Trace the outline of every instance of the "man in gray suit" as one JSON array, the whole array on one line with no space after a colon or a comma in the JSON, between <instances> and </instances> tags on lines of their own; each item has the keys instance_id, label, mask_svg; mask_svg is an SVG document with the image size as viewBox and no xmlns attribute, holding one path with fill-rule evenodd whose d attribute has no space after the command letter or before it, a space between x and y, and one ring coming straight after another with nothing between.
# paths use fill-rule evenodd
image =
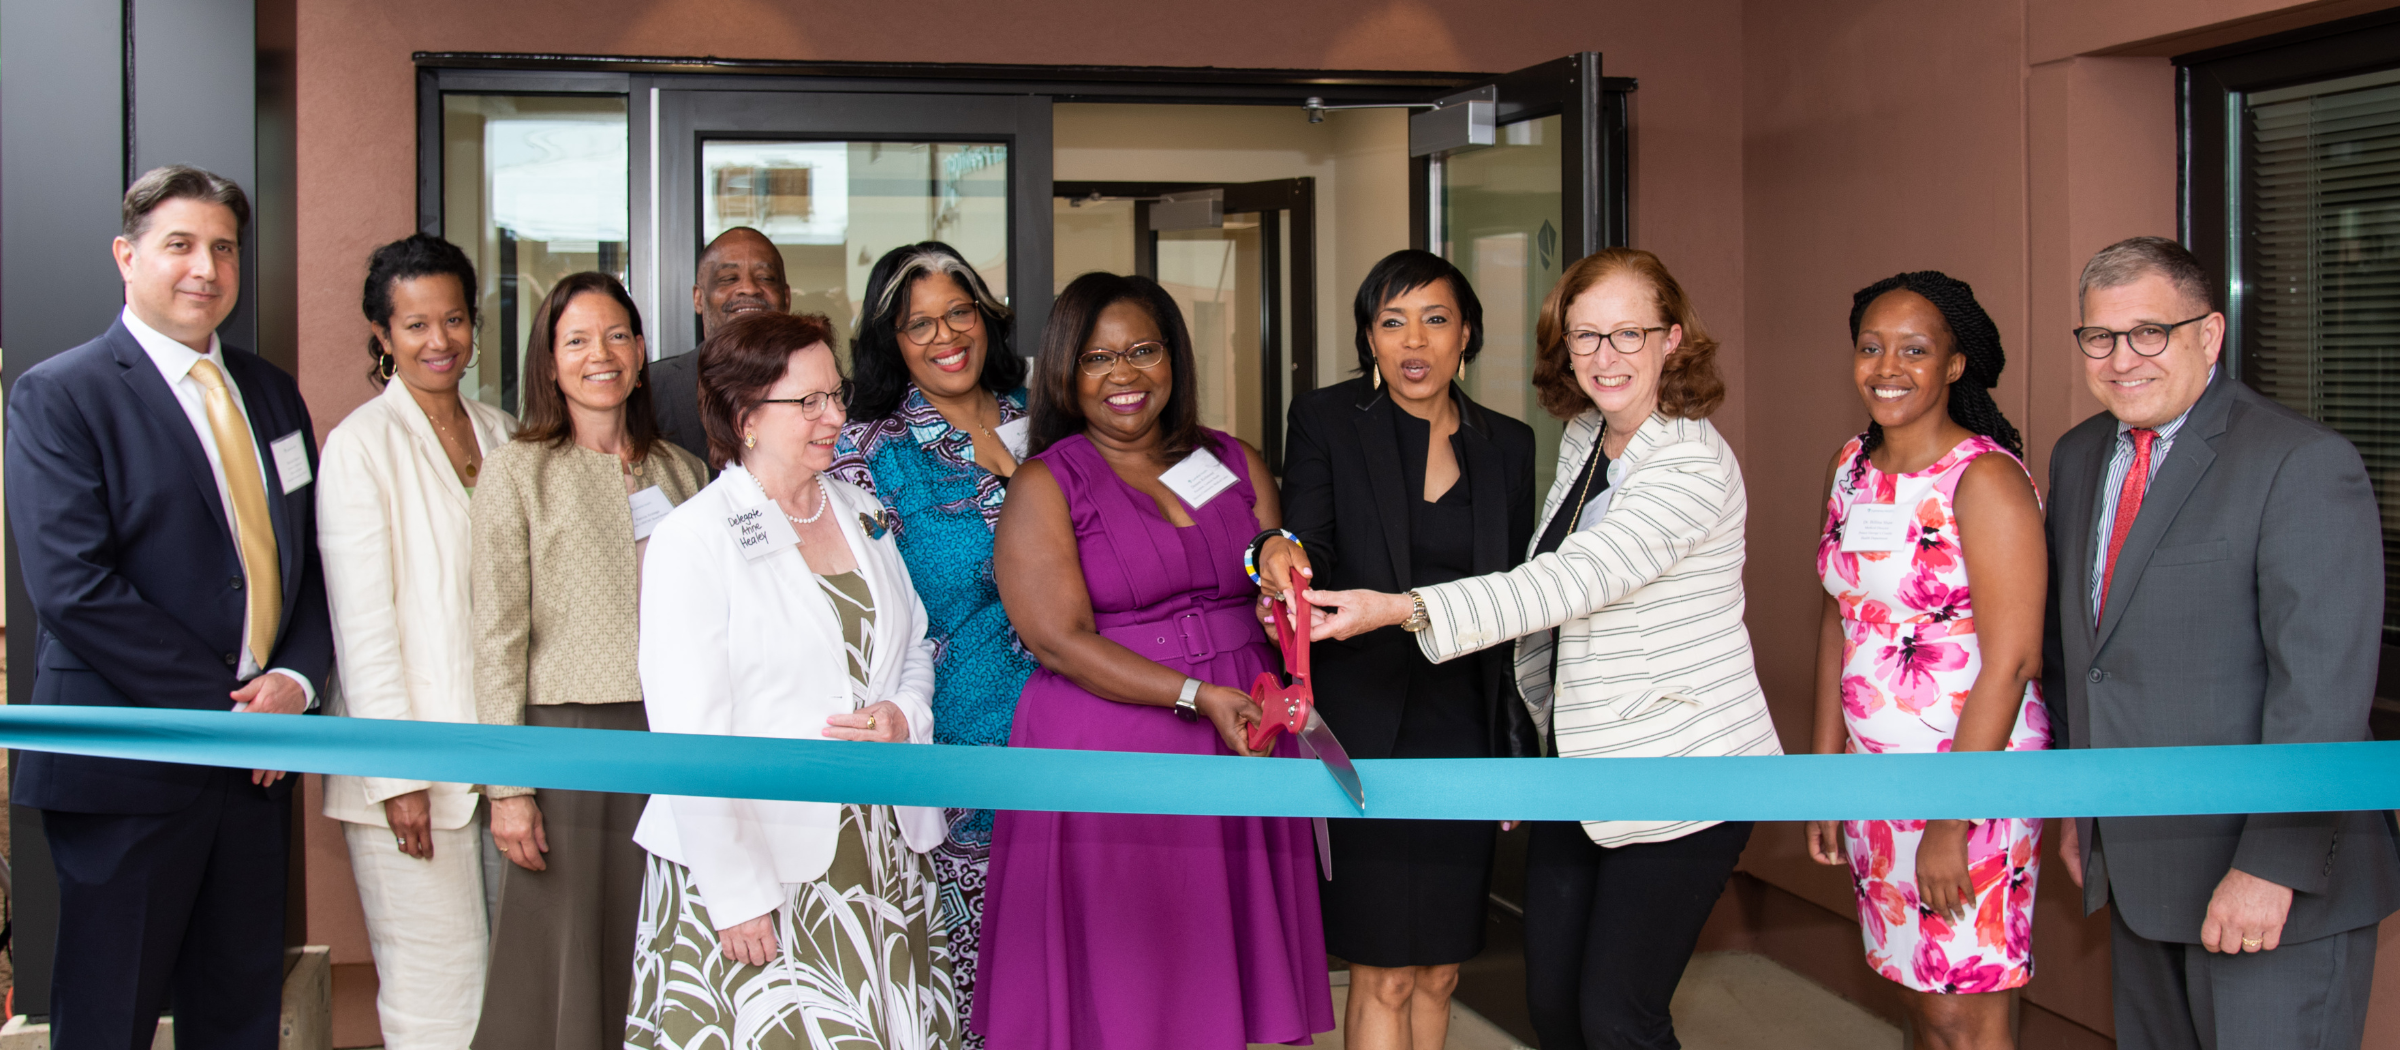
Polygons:
<instances>
[{"instance_id":1,"label":"man in gray suit","mask_svg":"<svg viewBox=\"0 0 2400 1050\"><path fill-rule=\"evenodd\" d=\"M697 263L692 305L702 321L702 339L714 333L724 322L742 314L762 311L789 312L791 294L781 253L764 234L754 228L738 226L722 232L705 247ZM706 437L699 417L695 351L651 362L648 372L659 433L706 462L708 458Z\"/></svg>"},{"instance_id":2,"label":"man in gray suit","mask_svg":"<svg viewBox=\"0 0 2400 1050\"><path fill-rule=\"evenodd\" d=\"M2091 259L2080 280L2081 325L2075 333L2090 390L2106 408L2061 438L2051 457L2048 535L2053 568L2045 654L2045 696L2065 710L2067 746L2086 748L2347 741L2365 740L2378 669L2385 580L2377 504L2358 451L2337 433L2255 393L2218 364L2226 324L2199 263L2176 241L2143 236L2114 244ZM2066 822L2061 855L2090 912L2111 905L2115 1015L2120 1048L2356 1047L2362 1038L2379 920L2400 907L2400 847L2388 812L2088 818Z\"/></svg>"}]
</instances>

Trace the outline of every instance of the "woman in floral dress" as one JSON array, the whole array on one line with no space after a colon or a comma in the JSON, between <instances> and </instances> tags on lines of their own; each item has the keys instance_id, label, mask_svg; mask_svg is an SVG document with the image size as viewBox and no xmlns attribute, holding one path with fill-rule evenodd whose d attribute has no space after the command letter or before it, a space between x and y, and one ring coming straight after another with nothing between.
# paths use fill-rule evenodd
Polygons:
<instances>
[{"instance_id":1,"label":"woman in floral dress","mask_svg":"<svg viewBox=\"0 0 2400 1050\"><path fill-rule=\"evenodd\" d=\"M1817 561L1827 596L1818 659L1816 753L1887 753L2048 749L2051 735L2038 687L2047 561L2039 499L2020 458L2022 441L1989 396L2004 362L1996 328L1963 282L1927 270L1899 275L1856 293L1852 315L1854 380L1873 420L1866 433L1846 444L1830 466L1828 515ZM1851 866L1868 963L1900 986L1921 1047L1970 1048L2010 1047L2006 993L2031 979L2030 934L2041 826L2039 819L1873 820L1813 822L1808 835L1815 860Z\"/></svg>"}]
</instances>

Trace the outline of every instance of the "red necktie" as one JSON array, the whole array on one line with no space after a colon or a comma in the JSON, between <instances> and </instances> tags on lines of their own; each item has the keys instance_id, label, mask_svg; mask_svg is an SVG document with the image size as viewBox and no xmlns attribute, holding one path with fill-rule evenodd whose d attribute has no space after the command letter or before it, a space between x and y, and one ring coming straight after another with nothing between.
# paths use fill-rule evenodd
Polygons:
<instances>
[{"instance_id":1,"label":"red necktie","mask_svg":"<svg viewBox=\"0 0 2400 1050\"><path fill-rule=\"evenodd\" d=\"M2101 607L2095 611L2096 624L2104 613L2110 593L2114 569L2122 547L2141 506L2150 472L2152 447L2155 431L2144 428L2132 428L2130 433L2136 443L2134 461L2123 483L2108 545L2101 591Z\"/></svg>"}]
</instances>

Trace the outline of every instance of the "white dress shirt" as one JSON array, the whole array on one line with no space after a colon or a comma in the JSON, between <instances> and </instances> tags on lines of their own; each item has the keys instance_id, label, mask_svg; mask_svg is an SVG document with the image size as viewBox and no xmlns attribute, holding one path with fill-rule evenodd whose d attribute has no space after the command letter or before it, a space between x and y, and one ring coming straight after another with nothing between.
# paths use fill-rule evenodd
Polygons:
<instances>
[{"instance_id":1,"label":"white dress shirt","mask_svg":"<svg viewBox=\"0 0 2400 1050\"><path fill-rule=\"evenodd\" d=\"M208 359L217 369L245 426L249 425L239 386L225 365L220 339L212 332L208 354L204 355L146 325L128 305L121 310L121 321L153 363L183 409L210 466L224 512L229 536L239 536L223 461L206 414L206 388L189 373L199 360ZM242 641L238 650L237 678L246 682L260 673L250 642L248 621L245 615ZM307 677L288 668L271 668L272 673L282 674L300 684L312 709L316 706L316 690ZM253 456L263 456L264 451L253 427ZM263 486L269 482L263 460L256 466ZM279 549L286 539L277 535Z\"/></svg>"}]
</instances>

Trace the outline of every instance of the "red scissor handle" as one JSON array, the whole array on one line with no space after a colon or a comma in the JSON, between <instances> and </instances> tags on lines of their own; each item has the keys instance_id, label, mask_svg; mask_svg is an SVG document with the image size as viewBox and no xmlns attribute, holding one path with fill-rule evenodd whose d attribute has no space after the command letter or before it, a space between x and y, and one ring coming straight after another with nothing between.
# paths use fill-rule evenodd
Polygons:
<instances>
[{"instance_id":1,"label":"red scissor handle","mask_svg":"<svg viewBox=\"0 0 2400 1050\"><path fill-rule=\"evenodd\" d=\"M1249 729L1248 742L1252 752L1263 753L1271 747L1274 734L1285 729L1296 735L1306 727L1313 704L1313 686L1310 680L1309 627L1304 624L1295 625L1287 614L1287 602L1277 601L1273 605L1272 613L1290 683L1274 672L1262 672L1254 680L1249 694L1261 709L1262 719ZM1291 572L1289 596L1295 601L1304 589L1301 574L1296 569Z\"/></svg>"}]
</instances>

